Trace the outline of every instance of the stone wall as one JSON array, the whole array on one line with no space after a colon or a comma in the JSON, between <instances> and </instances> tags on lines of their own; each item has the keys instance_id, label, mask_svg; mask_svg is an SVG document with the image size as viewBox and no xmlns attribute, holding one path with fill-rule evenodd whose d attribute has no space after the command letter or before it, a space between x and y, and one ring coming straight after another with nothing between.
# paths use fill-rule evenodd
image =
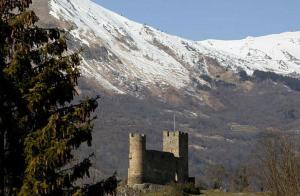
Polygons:
<instances>
[{"instance_id":1,"label":"stone wall","mask_svg":"<svg viewBox=\"0 0 300 196\"><path fill-rule=\"evenodd\" d=\"M147 182L157 184L164 184L175 181L175 176L178 165L178 161L179 159L175 157L172 153L151 150L147 150L146 153L145 175L145 182Z\"/></svg>"}]
</instances>

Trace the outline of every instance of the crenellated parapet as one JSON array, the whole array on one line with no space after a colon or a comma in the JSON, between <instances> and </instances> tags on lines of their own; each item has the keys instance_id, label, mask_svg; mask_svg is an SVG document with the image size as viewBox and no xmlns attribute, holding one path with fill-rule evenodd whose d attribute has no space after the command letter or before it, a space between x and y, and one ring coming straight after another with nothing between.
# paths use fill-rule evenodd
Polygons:
<instances>
[{"instance_id":1,"label":"crenellated parapet","mask_svg":"<svg viewBox=\"0 0 300 196\"><path fill-rule=\"evenodd\" d=\"M188 137L188 133L177 131L163 131L163 137L175 137L173 136L177 137L181 137L186 138Z\"/></svg>"},{"instance_id":2,"label":"crenellated parapet","mask_svg":"<svg viewBox=\"0 0 300 196\"><path fill-rule=\"evenodd\" d=\"M145 138L146 137L145 134L135 133L131 133L129 134L131 138Z\"/></svg>"}]
</instances>

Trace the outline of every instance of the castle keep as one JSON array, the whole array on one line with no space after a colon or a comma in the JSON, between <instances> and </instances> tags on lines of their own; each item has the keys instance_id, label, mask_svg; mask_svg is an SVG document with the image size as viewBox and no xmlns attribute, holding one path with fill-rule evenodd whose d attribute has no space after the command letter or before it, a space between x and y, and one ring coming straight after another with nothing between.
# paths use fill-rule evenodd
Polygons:
<instances>
[{"instance_id":1,"label":"castle keep","mask_svg":"<svg viewBox=\"0 0 300 196\"><path fill-rule=\"evenodd\" d=\"M175 132L163 131L163 151L149 150L146 149L146 136L142 134L132 133L129 136L129 157L128 180L128 185L131 186L135 184L149 183L158 184L164 184L168 183L173 182L183 183L189 181L188 154L188 134L181 132Z\"/></svg>"}]
</instances>

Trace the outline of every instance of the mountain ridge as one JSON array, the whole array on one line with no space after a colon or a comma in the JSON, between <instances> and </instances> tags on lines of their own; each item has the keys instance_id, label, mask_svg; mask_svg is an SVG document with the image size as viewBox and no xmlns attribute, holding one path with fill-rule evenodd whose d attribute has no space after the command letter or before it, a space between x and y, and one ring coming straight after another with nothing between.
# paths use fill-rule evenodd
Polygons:
<instances>
[{"instance_id":1,"label":"mountain ridge","mask_svg":"<svg viewBox=\"0 0 300 196\"><path fill-rule=\"evenodd\" d=\"M88 47L96 43L100 43L101 47L107 50L107 57L109 62L105 65L101 62L91 62L87 59L83 57L83 62L82 71L85 76L95 78L101 84L109 89L119 93L125 93L131 90L131 85L149 88L161 89L165 86L171 86L177 89L187 88L191 86L191 80L196 80L201 84L205 86L210 86L207 82L200 77L192 77L195 70L200 74L211 76L207 63L206 58L213 58L217 64L236 73L243 69L248 75L252 75L255 70L266 71L270 71L282 75L299 78L300 70L300 54L295 51L300 50L300 32L288 33L252 38L236 41L204 40L206 41L193 41L164 33L154 28L134 22L106 9L91 1L87 0L83 1L75 0L50 0L50 14L59 20L68 21L74 23L74 28L71 32L72 36L77 39L84 45ZM272 42L286 46L276 48ZM285 38L290 33L294 36ZM271 47L276 52L269 52ZM92 68L91 64L95 64L96 68ZM157 87L157 82L163 85ZM291 39L291 42L287 42L286 39ZM281 43L275 40L283 40ZM117 57L119 59L108 59ZM231 47L237 45L234 49Z\"/></svg>"}]
</instances>

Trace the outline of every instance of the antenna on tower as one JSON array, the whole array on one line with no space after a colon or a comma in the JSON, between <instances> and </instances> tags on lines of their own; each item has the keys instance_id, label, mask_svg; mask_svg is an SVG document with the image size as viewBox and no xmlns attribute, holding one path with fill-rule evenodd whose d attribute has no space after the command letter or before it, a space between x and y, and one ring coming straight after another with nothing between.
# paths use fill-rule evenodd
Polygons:
<instances>
[{"instance_id":1,"label":"antenna on tower","mask_svg":"<svg viewBox=\"0 0 300 196\"><path fill-rule=\"evenodd\" d=\"M174 133L176 130L176 117L174 112L173 119L174 125L173 123L174 127L173 126L174 129Z\"/></svg>"}]
</instances>

